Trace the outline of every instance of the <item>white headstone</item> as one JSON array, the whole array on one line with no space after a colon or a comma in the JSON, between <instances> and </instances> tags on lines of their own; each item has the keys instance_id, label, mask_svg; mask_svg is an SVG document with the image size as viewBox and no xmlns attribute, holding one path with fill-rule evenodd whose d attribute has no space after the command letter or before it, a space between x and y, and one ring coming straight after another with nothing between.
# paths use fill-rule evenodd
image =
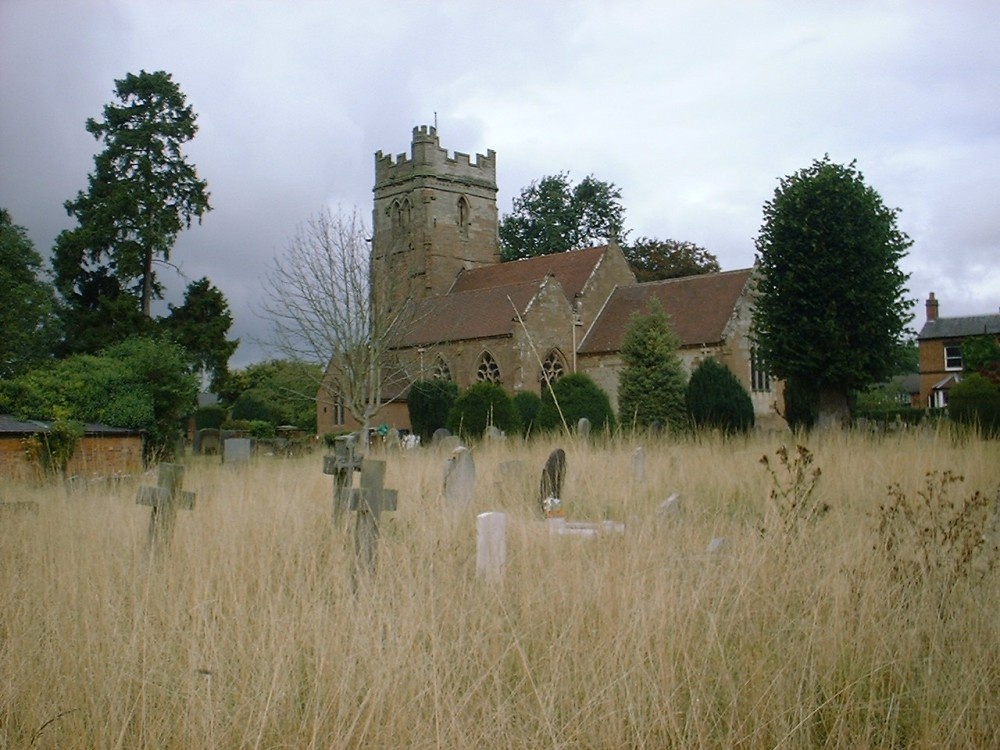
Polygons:
<instances>
[{"instance_id":1,"label":"white headstone","mask_svg":"<svg viewBox=\"0 0 1000 750\"><path fill-rule=\"evenodd\" d=\"M633 451L632 460L634 478L639 482L645 481L645 456L644 449L640 446Z\"/></svg>"},{"instance_id":2,"label":"white headstone","mask_svg":"<svg viewBox=\"0 0 1000 750\"><path fill-rule=\"evenodd\" d=\"M680 495L677 493L673 493L657 507L657 515L662 517L679 515L681 510L680 503Z\"/></svg>"},{"instance_id":3,"label":"white headstone","mask_svg":"<svg viewBox=\"0 0 1000 750\"><path fill-rule=\"evenodd\" d=\"M486 512L478 515L476 524L477 530L477 574L490 580L497 580L502 578L506 555L505 533L506 525L506 514L501 512Z\"/></svg>"},{"instance_id":4,"label":"white headstone","mask_svg":"<svg viewBox=\"0 0 1000 750\"><path fill-rule=\"evenodd\" d=\"M505 433L494 425L488 425L484 432L484 439L487 441L502 441L505 437Z\"/></svg>"},{"instance_id":5,"label":"white headstone","mask_svg":"<svg viewBox=\"0 0 1000 750\"><path fill-rule=\"evenodd\" d=\"M244 463L250 460L251 452L251 440L248 438L227 438L224 443L224 455L223 459L225 463L230 464Z\"/></svg>"},{"instance_id":6,"label":"white headstone","mask_svg":"<svg viewBox=\"0 0 1000 750\"><path fill-rule=\"evenodd\" d=\"M443 487L446 504L450 507L465 507L471 502L475 486L475 465L470 451L462 446L453 451L445 466Z\"/></svg>"},{"instance_id":7,"label":"white headstone","mask_svg":"<svg viewBox=\"0 0 1000 750\"><path fill-rule=\"evenodd\" d=\"M581 417L578 421L576 430L578 435L585 438L589 436L591 429L591 421L586 417Z\"/></svg>"}]
</instances>

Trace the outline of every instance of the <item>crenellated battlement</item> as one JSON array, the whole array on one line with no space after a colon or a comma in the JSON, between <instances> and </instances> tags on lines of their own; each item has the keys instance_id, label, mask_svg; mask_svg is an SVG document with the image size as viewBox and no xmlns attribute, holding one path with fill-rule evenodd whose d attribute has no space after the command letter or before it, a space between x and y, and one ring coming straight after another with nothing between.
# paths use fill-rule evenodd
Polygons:
<instances>
[{"instance_id":1,"label":"crenellated battlement","mask_svg":"<svg viewBox=\"0 0 1000 750\"><path fill-rule=\"evenodd\" d=\"M413 128L410 156L402 152L395 157L379 151L375 155L375 187L417 176L457 177L496 186L496 162L495 153L491 148L486 155L478 154L473 162L468 154L456 151L452 156L440 146L436 127L423 125Z\"/></svg>"}]
</instances>

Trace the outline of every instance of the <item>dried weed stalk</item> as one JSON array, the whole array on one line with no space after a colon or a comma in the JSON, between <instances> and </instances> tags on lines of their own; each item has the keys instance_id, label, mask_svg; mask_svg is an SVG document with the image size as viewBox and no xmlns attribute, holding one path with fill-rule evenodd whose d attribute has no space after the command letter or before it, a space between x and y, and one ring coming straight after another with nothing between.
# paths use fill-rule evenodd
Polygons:
<instances>
[{"instance_id":1,"label":"dried weed stalk","mask_svg":"<svg viewBox=\"0 0 1000 750\"><path fill-rule=\"evenodd\" d=\"M803 445L797 445L794 456L790 455L787 446L783 445L776 450L777 461L773 462L766 454L759 460L771 477L772 485L769 495L774 513L777 518L778 531L785 537L794 534L802 523L813 521L829 511L829 505L815 501L814 492L822 470L818 467L813 467L814 457L811 451ZM769 531L766 518L758 528L762 535Z\"/></svg>"}]
</instances>

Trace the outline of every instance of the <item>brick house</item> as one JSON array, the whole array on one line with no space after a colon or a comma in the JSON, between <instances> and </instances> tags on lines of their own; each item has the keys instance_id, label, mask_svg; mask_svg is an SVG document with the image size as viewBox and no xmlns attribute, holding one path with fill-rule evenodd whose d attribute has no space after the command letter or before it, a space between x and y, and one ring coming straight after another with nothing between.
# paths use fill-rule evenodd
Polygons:
<instances>
[{"instance_id":1,"label":"brick house","mask_svg":"<svg viewBox=\"0 0 1000 750\"><path fill-rule=\"evenodd\" d=\"M961 380L963 365L961 353L962 342L967 338L984 335L991 335L1000 339L1000 314L992 314L958 317L939 317L939 302L932 291L925 303L926 321L918 335L920 386L919 403L920 407L939 408L947 406L949 389Z\"/></svg>"},{"instance_id":2,"label":"brick house","mask_svg":"<svg viewBox=\"0 0 1000 750\"><path fill-rule=\"evenodd\" d=\"M544 379L578 371L589 373L617 407L620 342L631 313L645 309L646 300L656 297L668 314L681 342L681 358L689 370L709 355L728 365L752 395L759 422L779 421L774 405L778 398L766 373L755 366L749 335L753 290L752 269L638 284L617 243L506 263L499 263L496 163L494 151L471 160L466 154L449 155L440 145L434 128L414 128L410 157L402 153L394 160L377 152L372 249L372 273L377 282L392 290L394 306L412 305L406 316L413 322L393 350L401 377L385 389L386 404L374 420L403 429L410 427L405 391L414 380L438 377L452 379L462 390L477 381L499 382L512 395L524 390L540 394ZM358 425L339 403L329 403L322 388L317 397L318 433L356 429Z\"/></svg>"},{"instance_id":3,"label":"brick house","mask_svg":"<svg viewBox=\"0 0 1000 750\"><path fill-rule=\"evenodd\" d=\"M83 436L78 443L74 454L68 465L68 475L85 477L122 475L141 473L143 466L142 448L143 436L141 431L115 427L94 423L85 423ZM0 415L0 476L8 479L27 480L37 476L38 468L26 455L24 441L49 429L51 423L43 421L20 421L9 415Z\"/></svg>"}]
</instances>

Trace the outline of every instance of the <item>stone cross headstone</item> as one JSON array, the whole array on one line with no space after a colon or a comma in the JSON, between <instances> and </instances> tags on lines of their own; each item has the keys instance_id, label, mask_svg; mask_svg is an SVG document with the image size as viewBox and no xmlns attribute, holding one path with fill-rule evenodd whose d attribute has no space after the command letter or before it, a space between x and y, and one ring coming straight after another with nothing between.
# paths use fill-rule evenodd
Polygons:
<instances>
[{"instance_id":1,"label":"stone cross headstone","mask_svg":"<svg viewBox=\"0 0 1000 750\"><path fill-rule=\"evenodd\" d=\"M360 487L351 492L350 510L356 512L355 542L356 564L355 585L359 571L374 572L379 532L380 516L382 512L395 511L397 507L397 491L384 488L386 462L367 458L362 461L361 468Z\"/></svg>"},{"instance_id":2,"label":"stone cross headstone","mask_svg":"<svg viewBox=\"0 0 1000 750\"><path fill-rule=\"evenodd\" d=\"M561 506L563 484L566 468L566 459L564 450L560 448L551 452L542 471L540 486L540 505L543 515L548 515L553 511L555 506Z\"/></svg>"},{"instance_id":3,"label":"stone cross headstone","mask_svg":"<svg viewBox=\"0 0 1000 750\"><path fill-rule=\"evenodd\" d=\"M645 456L644 449L640 446L633 451L632 459L633 475L636 481L641 482L645 482Z\"/></svg>"},{"instance_id":4,"label":"stone cross headstone","mask_svg":"<svg viewBox=\"0 0 1000 750\"><path fill-rule=\"evenodd\" d=\"M324 456L323 473L334 476L333 503L333 518L335 525L340 526L345 512L350 505L354 471L361 471L361 458L356 455L355 450L356 435L352 434L339 436L334 439L334 446L333 453Z\"/></svg>"},{"instance_id":5,"label":"stone cross headstone","mask_svg":"<svg viewBox=\"0 0 1000 750\"><path fill-rule=\"evenodd\" d=\"M252 444L250 438L229 438L224 441L223 462L227 464L234 464L245 463L250 460Z\"/></svg>"},{"instance_id":6,"label":"stone cross headstone","mask_svg":"<svg viewBox=\"0 0 1000 750\"><path fill-rule=\"evenodd\" d=\"M492 581L496 581L502 578L506 555L505 531L506 527L506 514L501 512L486 512L478 515L476 520L477 536L477 575Z\"/></svg>"},{"instance_id":7,"label":"stone cross headstone","mask_svg":"<svg viewBox=\"0 0 1000 750\"><path fill-rule=\"evenodd\" d=\"M458 447L452 453L445 465L443 487L445 501L448 507L455 508L468 506L473 498L476 476L475 464L471 452L463 447Z\"/></svg>"},{"instance_id":8,"label":"stone cross headstone","mask_svg":"<svg viewBox=\"0 0 1000 750\"><path fill-rule=\"evenodd\" d=\"M578 421L576 430L579 437L587 438L591 431L591 421L586 417L581 417Z\"/></svg>"},{"instance_id":9,"label":"stone cross headstone","mask_svg":"<svg viewBox=\"0 0 1000 750\"><path fill-rule=\"evenodd\" d=\"M184 469L183 465L163 463L158 466L157 487L141 487L137 495L137 504L152 507L147 538L147 554L151 559L168 546L172 535L177 509L193 510L196 494L181 489L183 480Z\"/></svg>"}]
</instances>

